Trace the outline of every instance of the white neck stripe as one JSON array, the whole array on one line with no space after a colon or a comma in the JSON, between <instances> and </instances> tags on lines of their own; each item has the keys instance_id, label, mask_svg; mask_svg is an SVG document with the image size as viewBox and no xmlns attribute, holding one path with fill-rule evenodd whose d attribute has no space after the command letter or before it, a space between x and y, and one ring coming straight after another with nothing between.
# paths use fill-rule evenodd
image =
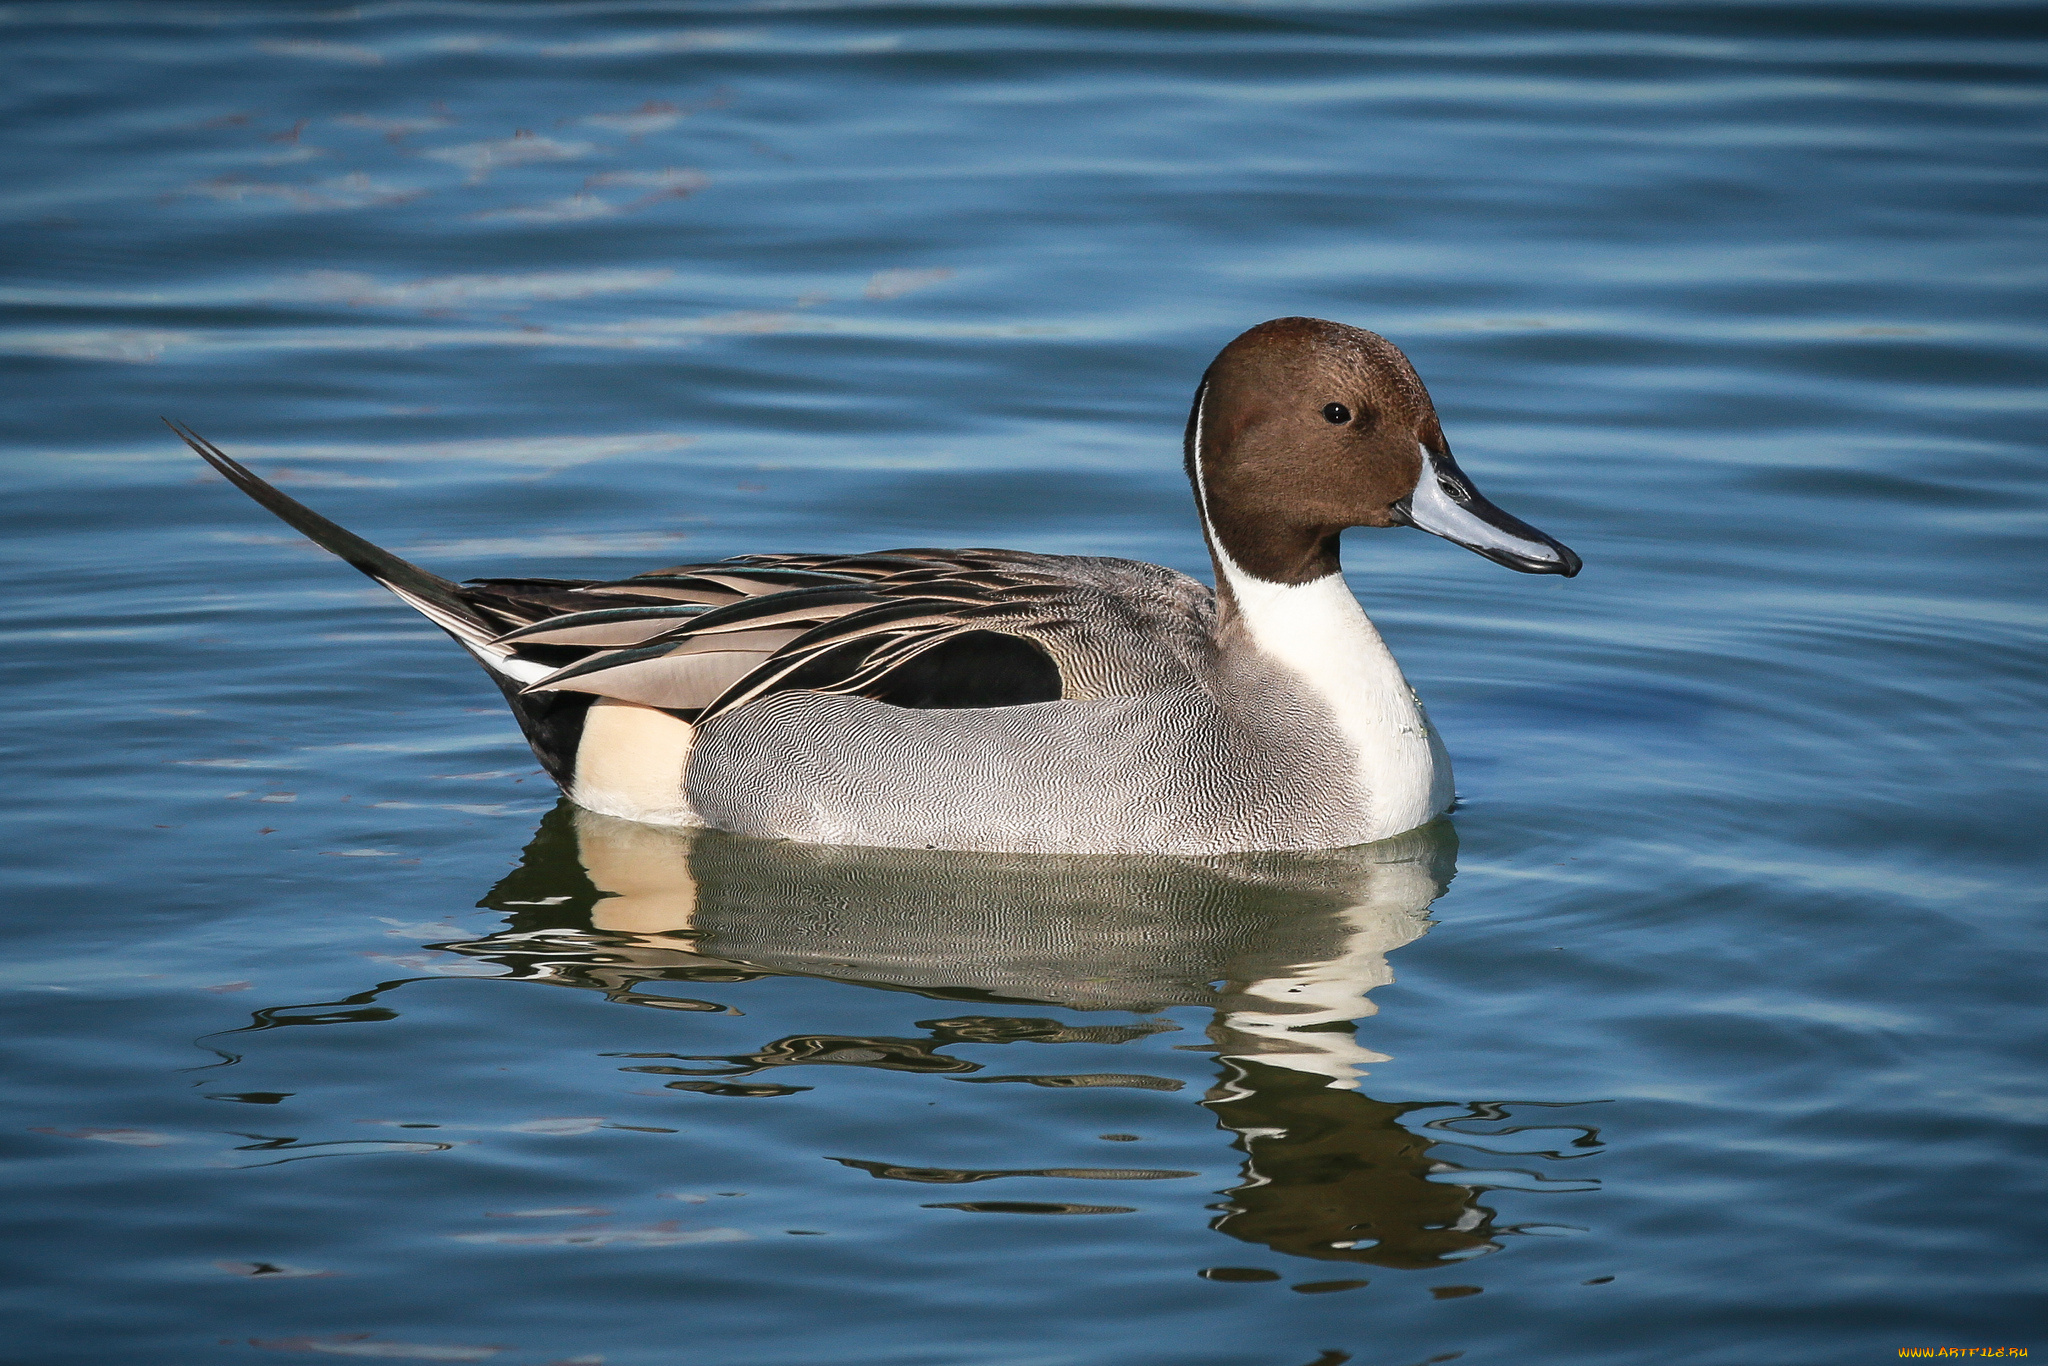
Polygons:
<instances>
[{"instance_id":1,"label":"white neck stripe","mask_svg":"<svg viewBox=\"0 0 2048 1366\"><path fill-rule=\"evenodd\" d=\"M1267 587L1287 587L1251 574L1240 566L1223 543L1210 515L1203 455L1203 443L1208 382L1206 378L1198 388L1195 403L1191 459L1199 515L1209 544L1224 572L1225 584L1219 584L1219 588L1227 585L1242 608L1244 597L1239 585L1259 585Z\"/></svg>"},{"instance_id":2,"label":"white neck stripe","mask_svg":"<svg viewBox=\"0 0 2048 1366\"><path fill-rule=\"evenodd\" d=\"M1190 456L1200 517L1213 545L1217 544L1214 529L1209 517L1203 454L1204 427L1208 382L1205 378L1198 388L1195 400L1193 431Z\"/></svg>"}]
</instances>

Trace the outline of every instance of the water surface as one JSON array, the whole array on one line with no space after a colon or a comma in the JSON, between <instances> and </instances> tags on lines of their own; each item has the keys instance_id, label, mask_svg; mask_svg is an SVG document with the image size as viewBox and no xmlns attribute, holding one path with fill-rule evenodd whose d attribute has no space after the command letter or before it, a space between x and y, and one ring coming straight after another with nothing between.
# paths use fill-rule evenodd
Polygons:
<instances>
[{"instance_id":1,"label":"water surface","mask_svg":"<svg viewBox=\"0 0 2048 1366\"><path fill-rule=\"evenodd\" d=\"M2042 1260L2043 398L2048 24L2018 4L706 4L150 2L2 7L7 531L12 854L5 1147L15 1159L8 1357L31 1363L257 1363L283 1352L440 1361L1007 1366L1413 1366L1420 1362L1866 1363L1918 1346L2040 1347ZM1451 821L1367 850L1189 862L830 850L624 827L559 807L487 681L436 631L202 470L156 423L177 416L341 522L447 575L608 575L750 551L972 544L1135 556L1207 574L1177 456L1186 401L1207 358L1246 325L1299 312L1375 328L1416 360L1462 463L1493 499L1585 555L1578 580L1529 579L1413 532L1352 532L1346 563L1455 756L1461 804Z\"/></svg>"}]
</instances>

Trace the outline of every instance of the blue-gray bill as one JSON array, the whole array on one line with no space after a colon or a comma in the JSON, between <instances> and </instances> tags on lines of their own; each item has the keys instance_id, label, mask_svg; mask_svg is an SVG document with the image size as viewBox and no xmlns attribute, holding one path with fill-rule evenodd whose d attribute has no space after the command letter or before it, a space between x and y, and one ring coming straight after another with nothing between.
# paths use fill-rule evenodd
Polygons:
<instances>
[{"instance_id":1,"label":"blue-gray bill","mask_svg":"<svg viewBox=\"0 0 2048 1366\"><path fill-rule=\"evenodd\" d=\"M1421 473L1414 493L1393 505L1406 524L1450 540L1497 563L1524 573L1576 575L1583 565L1579 556L1561 543L1487 501L1458 466L1448 450L1435 452L1423 447Z\"/></svg>"}]
</instances>

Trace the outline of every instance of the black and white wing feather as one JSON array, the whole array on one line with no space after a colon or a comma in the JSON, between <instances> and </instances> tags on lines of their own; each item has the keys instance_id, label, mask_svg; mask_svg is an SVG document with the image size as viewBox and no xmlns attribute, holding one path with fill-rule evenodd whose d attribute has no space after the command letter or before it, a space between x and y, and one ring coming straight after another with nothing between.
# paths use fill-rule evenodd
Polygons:
<instances>
[{"instance_id":1,"label":"black and white wing feather","mask_svg":"<svg viewBox=\"0 0 2048 1366\"><path fill-rule=\"evenodd\" d=\"M757 555L670 567L612 581L522 578L450 582L356 536L283 494L194 432L171 424L191 448L256 502L395 593L457 640L494 675L545 758L540 729L551 705L603 697L655 707L701 722L773 693L800 690L856 695L911 708L1001 707L1070 698L1129 696L1184 689L1212 645L1210 590L1181 574L1136 561L1034 555L1015 551L908 549L856 555L804 554Z\"/></svg>"}]
</instances>

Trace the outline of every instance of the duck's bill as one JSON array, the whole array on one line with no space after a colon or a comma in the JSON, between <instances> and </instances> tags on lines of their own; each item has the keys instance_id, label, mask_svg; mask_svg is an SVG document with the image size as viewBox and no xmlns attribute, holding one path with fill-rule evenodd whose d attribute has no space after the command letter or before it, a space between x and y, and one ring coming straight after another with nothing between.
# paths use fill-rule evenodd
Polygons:
<instances>
[{"instance_id":1,"label":"duck's bill","mask_svg":"<svg viewBox=\"0 0 2048 1366\"><path fill-rule=\"evenodd\" d=\"M1447 451L1439 455L1422 448L1423 468L1414 493L1394 504L1395 511L1407 524L1454 542L1506 567L1528 573L1576 575L1582 567L1581 558L1561 543L1496 507L1480 494Z\"/></svg>"}]
</instances>

